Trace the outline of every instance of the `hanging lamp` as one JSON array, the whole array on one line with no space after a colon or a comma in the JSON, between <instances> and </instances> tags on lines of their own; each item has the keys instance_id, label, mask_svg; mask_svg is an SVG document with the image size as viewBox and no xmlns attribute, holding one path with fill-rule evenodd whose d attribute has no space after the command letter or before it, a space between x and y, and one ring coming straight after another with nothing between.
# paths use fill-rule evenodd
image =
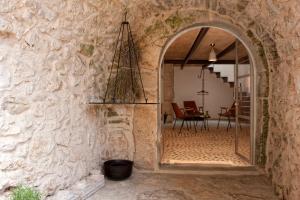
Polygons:
<instances>
[{"instance_id":1,"label":"hanging lamp","mask_svg":"<svg viewBox=\"0 0 300 200\"><path fill-rule=\"evenodd\" d=\"M111 65L110 72L107 83L104 97L99 101L95 104L157 104L155 103L149 103L145 93L143 82L139 65L138 60L138 54L136 50L134 40L132 34L130 25L127 19L127 12L125 12L124 20L121 24L116 42L113 59Z\"/></svg>"},{"instance_id":2,"label":"hanging lamp","mask_svg":"<svg viewBox=\"0 0 300 200\"><path fill-rule=\"evenodd\" d=\"M209 59L208 60L212 62L216 62L217 60L217 58L216 53L214 49L215 45L216 44L212 43L210 45L211 49L209 55Z\"/></svg>"}]
</instances>

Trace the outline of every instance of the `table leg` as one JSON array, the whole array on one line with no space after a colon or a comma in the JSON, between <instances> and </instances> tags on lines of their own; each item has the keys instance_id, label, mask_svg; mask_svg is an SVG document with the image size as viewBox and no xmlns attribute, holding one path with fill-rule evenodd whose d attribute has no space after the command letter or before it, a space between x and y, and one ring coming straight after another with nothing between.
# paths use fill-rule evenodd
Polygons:
<instances>
[{"instance_id":1,"label":"table leg","mask_svg":"<svg viewBox=\"0 0 300 200\"><path fill-rule=\"evenodd\" d=\"M207 118L206 120L206 126L208 131L209 131L208 120Z\"/></svg>"}]
</instances>

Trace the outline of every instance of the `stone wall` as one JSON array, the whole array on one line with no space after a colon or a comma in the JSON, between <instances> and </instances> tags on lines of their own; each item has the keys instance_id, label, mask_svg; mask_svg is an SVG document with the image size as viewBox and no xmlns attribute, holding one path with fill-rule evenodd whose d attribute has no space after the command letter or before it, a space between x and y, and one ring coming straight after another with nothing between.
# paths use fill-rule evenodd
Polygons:
<instances>
[{"instance_id":1,"label":"stone wall","mask_svg":"<svg viewBox=\"0 0 300 200\"><path fill-rule=\"evenodd\" d=\"M299 145L299 138L296 134L299 122L299 80L298 75L299 59L297 55L299 51L299 15L297 11L300 5L297 0L274 1L270 0L266 1L231 0L219 1L215 0L211 1L206 0L198 1L185 1L173 0L169 1L157 0L137 5L138 10L143 10L143 13L134 13L135 19L135 27L134 31L139 39L139 45L143 52L141 58L145 74L149 75L150 67L153 71L150 77L155 75L161 51L166 43L177 33L187 27L199 24L216 26L231 30L243 40L251 51L256 67L254 71L256 92L255 101L256 111L255 128L256 136L256 164L265 166L274 183L277 192L281 199L296 199L300 196L299 183L299 177L300 161L298 157L300 152ZM158 81L153 77L152 82ZM153 86L152 90L158 89Z\"/></svg>"},{"instance_id":2,"label":"stone wall","mask_svg":"<svg viewBox=\"0 0 300 200\"><path fill-rule=\"evenodd\" d=\"M15 1L0 0L0 6L0 139L0 195L11 187L20 184L27 184L38 187L45 195L52 195L56 190L66 188L83 177L87 176L92 169L100 169L101 160L118 153L113 150L107 152L106 147L110 146L110 142L119 142L123 139L122 132L118 126L112 126L119 121L113 118L109 109L88 105L89 96L102 96L107 74L106 72L111 61L114 40L121 17L121 5L107 1L105 6L101 2L87 1L67 1L53 0L37 1L33 0ZM122 109L119 114L122 119L131 113L123 115ZM131 147L129 141L127 146L119 146L123 148ZM121 129L126 128L125 121ZM128 128L131 133L131 124ZM108 138L107 134L113 135Z\"/></svg>"},{"instance_id":3,"label":"stone wall","mask_svg":"<svg viewBox=\"0 0 300 200\"><path fill-rule=\"evenodd\" d=\"M209 25L226 28L237 34L251 50L256 66L255 70L256 104L257 163L265 166L274 183L277 192L281 199L296 200L300 195L299 155L300 151L299 129L300 61L298 57L300 49L299 0L193 0L189 1L175 0L132 0L128 1L116 0L104 0L100 1L88 0L45 0L41 2L36 0L0 0L0 88L1 92L0 129L0 191L19 182L28 183L37 186L47 195L69 186L75 181L88 174L91 169L96 168L102 160L114 157L134 158L137 167L145 169L155 169L158 162L157 148L160 138L160 131L158 119L159 106L155 105L110 108L87 105L89 96L103 96L107 72L113 53L113 46L118 30L125 4L129 11L129 19L132 25L132 29L140 53L139 58L146 91L150 102L156 102L158 98L159 63L164 45L177 33L185 28L196 24Z\"/></svg>"}]
</instances>

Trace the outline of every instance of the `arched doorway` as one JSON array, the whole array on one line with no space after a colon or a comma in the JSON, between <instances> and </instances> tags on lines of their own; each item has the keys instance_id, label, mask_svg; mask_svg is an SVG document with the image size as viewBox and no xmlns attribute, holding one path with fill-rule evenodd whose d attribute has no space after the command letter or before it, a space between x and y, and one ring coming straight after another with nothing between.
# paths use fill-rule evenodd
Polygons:
<instances>
[{"instance_id":1,"label":"arched doorway","mask_svg":"<svg viewBox=\"0 0 300 200\"><path fill-rule=\"evenodd\" d=\"M255 80L255 62L253 62L253 56L249 47L239 34L226 25L209 23L211 24L198 24L184 29L180 31L167 41L162 51L160 59L159 82L159 100L161 104L158 109L159 131L158 161L162 164L182 164L197 163L195 164L211 163L215 164L224 163L219 160L205 160L201 162L190 160L181 161L176 159L180 153L182 157L189 157L181 152L177 147L182 148L182 144L175 144L173 149L177 148L177 152L173 158L167 157L163 154L169 154L170 148L173 142L170 142L168 137L164 137L164 134L170 134L171 129L169 126L167 133L163 133L164 123L164 115L168 117L173 123L173 110L170 104L175 101L183 101L183 98L177 98L169 99L170 102L165 102L164 96L166 88L164 88L164 79L166 75L162 69L165 63L177 65L176 74L179 74L184 65L201 65L203 69L198 71L203 78L201 88L197 88L200 92L201 100L195 103L200 103L204 113L200 116L205 119L201 128L209 130L209 123L214 122L205 116L210 109L206 110L205 103L206 98L203 92L205 92L204 83L204 67L211 71L211 69L216 68L215 65L226 64L231 66L232 75L233 80L229 81L232 88L232 108L235 108L233 117L233 121L228 118L226 124L228 130L232 125L231 133L231 137L228 137L230 141L230 148L235 152L230 152L245 161L243 166L255 165L255 127L256 111L255 99L256 93ZM189 55L192 51L192 54L196 52L198 47L193 48L195 44L199 46L201 42L207 33L203 34L203 30L215 30L223 32L234 37L235 41L231 45L225 44L225 48L218 52L216 56L220 58L226 54L224 52L231 48L231 53L234 58L233 64L231 59L223 63L218 61L205 63L203 58L194 60L192 59L193 55ZM186 56L180 60L169 60L166 62L165 57L170 47L179 39L192 32L199 32L196 38L190 48ZM247 54L248 60L247 66L240 63L245 61L239 56L241 49L240 47L244 48ZM181 130L176 130L176 122L173 129L171 135L176 135L180 134ZM199 135L190 140L194 140L201 136L200 140L203 140L201 133L195 133ZM210 132L206 136L210 137L215 134ZM191 121L189 126L186 122L187 128L192 128ZM184 100L194 100L191 96ZM214 152L205 156L206 158L210 157ZM167 113L165 107L169 107L169 113ZM202 151L197 147L194 151ZM186 144L190 150L191 144ZM221 115L215 113L213 117ZM246 111L241 108L248 107ZM228 140L222 137L221 140ZM166 143L168 143L167 148L165 148ZM246 149L245 145L250 145ZM229 78L222 77L224 80ZM228 136L226 133L222 136ZM221 157L215 155L212 157ZM232 166L237 165L234 162ZM188 76L187 80L191 79ZM200 36L200 41L198 41ZM174 69L173 76L174 78ZM218 126L219 128L219 119Z\"/></svg>"},{"instance_id":2,"label":"arched doorway","mask_svg":"<svg viewBox=\"0 0 300 200\"><path fill-rule=\"evenodd\" d=\"M268 41L266 47L263 39L257 33L243 25L242 21L226 18L222 15L205 10L191 10L184 8L176 12L172 12L165 16L165 21L159 18L149 19L149 23L144 23L144 34L142 34L139 47L144 49L140 55L141 61L142 74L145 80L145 86L147 94L149 94L149 102L160 102L161 82L160 78L161 72L161 65L165 53L167 49L176 38L181 34L197 27L214 27L226 30L239 38L248 50L252 67L253 96L252 117L252 128L255 133L253 136L252 155L253 163L260 166L264 166L267 160L266 148L266 144L269 131L269 79L270 81L269 72L273 60L269 56L270 48L275 46L272 40ZM135 150L134 159L136 166L143 169L158 170L161 156L163 150L161 146L162 141L161 126L161 113L160 104L151 106L135 106L133 119L135 143Z\"/></svg>"}]
</instances>

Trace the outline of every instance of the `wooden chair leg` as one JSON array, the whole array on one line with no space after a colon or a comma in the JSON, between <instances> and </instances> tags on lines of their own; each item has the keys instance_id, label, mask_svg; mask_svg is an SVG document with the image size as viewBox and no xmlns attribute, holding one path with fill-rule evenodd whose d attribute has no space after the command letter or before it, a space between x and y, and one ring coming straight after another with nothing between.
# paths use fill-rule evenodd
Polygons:
<instances>
[{"instance_id":1,"label":"wooden chair leg","mask_svg":"<svg viewBox=\"0 0 300 200\"><path fill-rule=\"evenodd\" d=\"M205 121L207 130L209 131L208 120L207 118Z\"/></svg>"},{"instance_id":2,"label":"wooden chair leg","mask_svg":"<svg viewBox=\"0 0 300 200\"><path fill-rule=\"evenodd\" d=\"M173 130L174 130L176 123L176 119L177 121L176 117L173 125Z\"/></svg>"},{"instance_id":3,"label":"wooden chair leg","mask_svg":"<svg viewBox=\"0 0 300 200\"><path fill-rule=\"evenodd\" d=\"M218 130L220 121L221 116L219 115L218 123L217 128Z\"/></svg>"},{"instance_id":4,"label":"wooden chair leg","mask_svg":"<svg viewBox=\"0 0 300 200\"><path fill-rule=\"evenodd\" d=\"M184 121L186 122L187 129L189 132L189 125L188 121Z\"/></svg>"},{"instance_id":5,"label":"wooden chair leg","mask_svg":"<svg viewBox=\"0 0 300 200\"><path fill-rule=\"evenodd\" d=\"M229 116L228 119L227 131L227 133L230 126L231 128L231 123L230 118Z\"/></svg>"},{"instance_id":6,"label":"wooden chair leg","mask_svg":"<svg viewBox=\"0 0 300 200\"><path fill-rule=\"evenodd\" d=\"M179 133L180 134L184 124L185 120L182 120L182 122Z\"/></svg>"},{"instance_id":7,"label":"wooden chair leg","mask_svg":"<svg viewBox=\"0 0 300 200\"><path fill-rule=\"evenodd\" d=\"M195 134L196 132L197 134L197 130L196 127L197 121L194 121Z\"/></svg>"}]
</instances>

